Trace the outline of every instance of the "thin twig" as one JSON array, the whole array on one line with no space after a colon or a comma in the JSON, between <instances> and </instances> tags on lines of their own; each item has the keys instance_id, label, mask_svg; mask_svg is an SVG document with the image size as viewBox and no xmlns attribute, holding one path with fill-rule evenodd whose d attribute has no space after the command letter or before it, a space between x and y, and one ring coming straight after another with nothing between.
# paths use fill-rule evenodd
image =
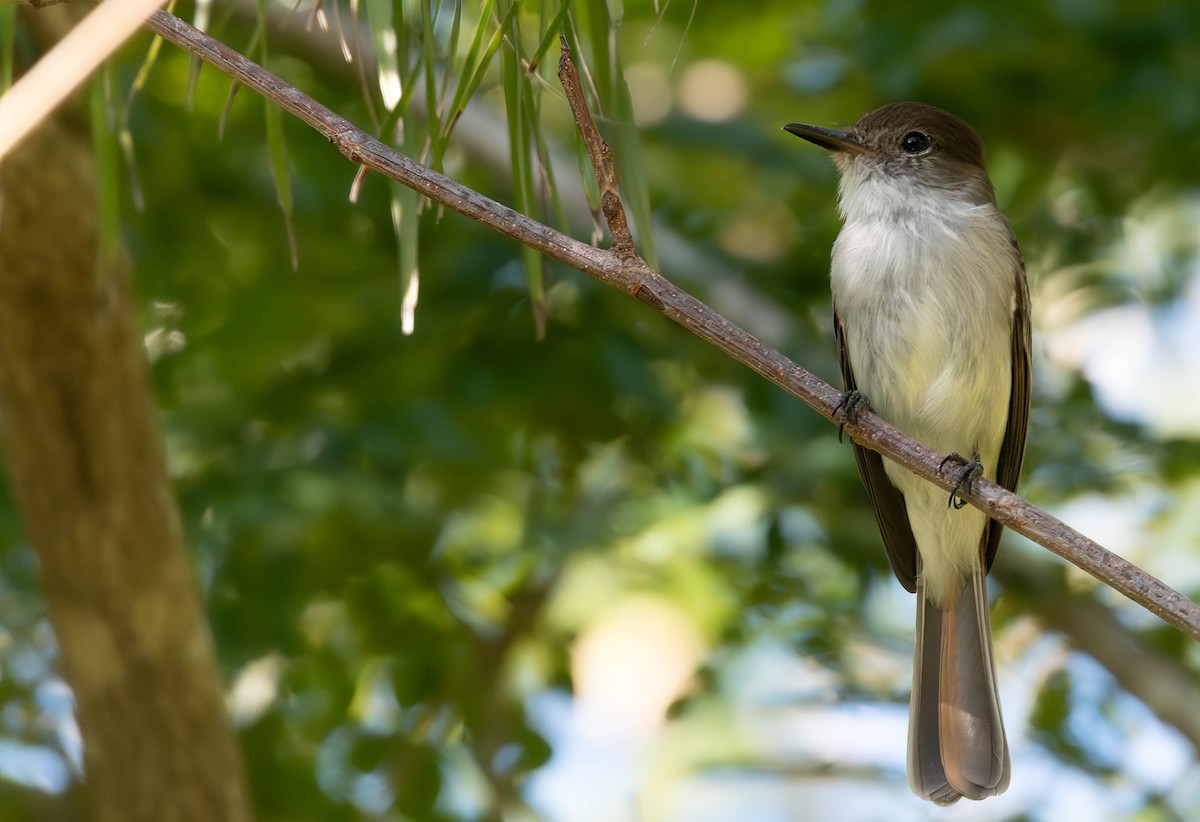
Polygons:
<instances>
[{"instance_id":1,"label":"thin twig","mask_svg":"<svg viewBox=\"0 0 1200 822\"><path fill-rule=\"evenodd\" d=\"M858 443L882 454L949 492L956 484L954 467L939 471L945 457L891 426L873 413L862 413L856 423L840 420L836 411L841 393L662 277L634 253L625 255L587 245L529 218L405 157L243 56L172 15L157 10L146 24L156 33L206 61L284 108L325 136L345 156L403 184L445 206L637 298L717 347L809 405L828 420L842 424ZM1151 611L1193 639L1200 641L1200 607L1162 582L1009 491L982 477L973 484L972 493L958 493L997 521L1058 554Z\"/></svg>"},{"instance_id":2,"label":"thin twig","mask_svg":"<svg viewBox=\"0 0 1200 822\"><path fill-rule=\"evenodd\" d=\"M558 76L588 152L597 180L601 195L601 206L613 240L613 250L623 259L629 260L637 256L616 180L616 171L611 148L601 137L589 110L576 67L570 56L570 51L566 38L560 35L560 56Z\"/></svg>"}]
</instances>

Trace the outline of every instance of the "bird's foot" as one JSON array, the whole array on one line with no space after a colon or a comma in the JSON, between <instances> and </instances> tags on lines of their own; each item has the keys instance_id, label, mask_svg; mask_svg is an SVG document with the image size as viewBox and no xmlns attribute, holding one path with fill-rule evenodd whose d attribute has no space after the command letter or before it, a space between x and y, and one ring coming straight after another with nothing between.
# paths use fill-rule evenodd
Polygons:
<instances>
[{"instance_id":1,"label":"bird's foot","mask_svg":"<svg viewBox=\"0 0 1200 822\"><path fill-rule=\"evenodd\" d=\"M956 452L950 452L939 465L939 473L948 462L956 462L961 465L954 485L949 495L948 506L958 510L966 505L966 501L959 496L959 492L972 493L974 480L983 475L983 469L977 452L970 462Z\"/></svg>"},{"instance_id":2,"label":"bird's foot","mask_svg":"<svg viewBox=\"0 0 1200 822\"><path fill-rule=\"evenodd\" d=\"M856 389L852 389L843 394L838 404L834 409L834 415L840 419L838 434L839 443L843 441L844 426L848 422L852 424L857 423L860 415L864 410L870 410L870 406L866 397Z\"/></svg>"}]
</instances>

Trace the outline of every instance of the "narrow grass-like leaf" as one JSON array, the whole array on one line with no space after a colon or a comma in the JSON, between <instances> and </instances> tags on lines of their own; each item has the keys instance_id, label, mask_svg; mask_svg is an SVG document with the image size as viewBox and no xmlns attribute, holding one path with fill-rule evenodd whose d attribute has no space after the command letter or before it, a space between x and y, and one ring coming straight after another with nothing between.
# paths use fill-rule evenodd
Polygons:
<instances>
[{"instance_id":1,"label":"narrow grass-like leaf","mask_svg":"<svg viewBox=\"0 0 1200 822\"><path fill-rule=\"evenodd\" d=\"M458 48L461 35L462 14L463 4L462 0L454 0L454 10L445 58L446 69L454 69L457 65ZM450 78L453 71L447 70L444 74L442 82L442 88L439 95L442 108L438 114L444 113L444 107L448 93Z\"/></svg>"},{"instance_id":2,"label":"narrow grass-like leaf","mask_svg":"<svg viewBox=\"0 0 1200 822\"><path fill-rule=\"evenodd\" d=\"M401 329L403 334L410 335L415 331L415 313L418 301L420 280L419 257L419 196L414 190L392 181L391 189L393 224L397 235L401 296Z\"/></svg>"},{"instance_id":3,"label":"narrow grass-like leaf","mask_svg":"<svg viewBox=\"0 0 1200 822\"><path fill-rule=\"evenodd\" d=\"M538 342L545 339L547 325L547 305L544 282L544 257L538 252L523 244L522 253L530 293L531 305L535 326L535 335Z\"/></svg>"},{"instance_id":4,"label":"narrow grass-like leaf","mask_svg":"<svg viewBox=\"0 0 1200 822\"><path fill-rule=\"evenodd\" d=\"M288 153L283 127L283 110L264 96L267 145L272 175L287 234L292 268L298 270L298 247L294 227L292 193L288 168ZM258 21L247 53L257 51L258 62L269 69L265 0L258 0ZM237 88L236 83L231 89L227 108Z\"/></svg>"},{"instance_id":5,"label":"narrow grass-like leaf","mask_svg":"<svg viewBox=\"0 0 1200 822\"><path fill-rule=\"evenodd\" d=\"M534 180L530 152L530 127L534 126L527 117L527 106L522 97L532 92L520 58L521 39L520 28L520 17L510 13L520 0L500 0L500 8L508 22L504 30L508 45L503 51L503 87L510 146L510 156L516 205L517 210L525 214L533 214L536 202ZM529 288L537 338L542 339L545 333L546 310L542 257L523 248L523 256Z\"/></svg>"},{"instance_id":6,"label":"narrow grass-like leaf","mask_svg":"<svg viewBox=\"0 0 1200 822\"><path fill-rule=\"evenodd\" d=\"M155 36L152 40L126 95L117 132L117 139L129 177L129 187L136 210L140 211L144 209L144 197L138 170L134 141L129 125L129 115L137 96L143 90L160 53L163 42L162 38Z\"/></svg>"},{"instance_id":7,"label":"narrow grass-like leaf","mask_svg":"<svg viewBox=\"0 0 1200 822\"><path fill-rule=\"evenodd\" d=\"M259 63L265 65L267 61L266 32L266 14L264 0L258 0L257 8L258 14L255 28L246 47L245 53L250 56L255 57ZM222 138L227 118L241 84L235 80L231 84L224 107L218 121L218 136ZM189 75L189 108L192 91L192 85L198 77L198 67L201 63L192 63L196 71Z\"/></svg>"},{"instance_id":8,"label":"narrow grass-like leaf","mask_svg":"<svg viewBox=\"0 0 1200 822\"><path fill-rule=\"evenodd\" d=\"M120 166L115 124L116 118L111 92L113 67L110 61L97 73L90 83L89 108L96 161L97 201L99 224L98 275L106 267L115 262L118 256L120 224Z\"/></svg>"},{"instance_id":9,"label":"narrow grass-like leaf","mask_svg":"<svg viewBox=\"0 0 1200 822\"><path fill-rule=\"evenodd\" d=\"M430 0L420 0L422 32L422 52L427 125L427 133L431 139L425 144L430 145L433 135L441 133L438 108L437 69L437 54L433 12ZM436 170L441 171L440 162L433 166Z\"/></svg>"},{"instance_id":10,"label":"narrow grass-like leaf","mask_svg":"<svg viewBox=\"0 0 1200 822\"><path fill-rule=\"evenodd\" d=\"M504 34L514 16L518 5L512 4L502 12L502 17L498 26L483 53L474 64L474 69L469 75L465 72L462 74L452 102L443 119L443 139L448 139L466 104L483 80L492 59L503 41ZM470 65L486 27L486 20L489 15L481 15L476 32L476 39L468 55L467 64ZM494 4L491 0L487 0L484 6L485 10L490 10Z\"/></svg>"},{"instance_id":11,"label":"narrow grass-like leaf","mask_svg":"<svg viewBox=\"0 0 1200 822\"><path fill-rule=\"evenodd\" d=\"M392 134L403 113L399 105L403 97L403 88L393 21L393 5L391 0L365 0L366 23L373 36L378 78L378 89L388 114L380 130L381 139L390 142Z\"/></svg>"},{"instance_id":12,"label":"narrow grass-like leaf","mask_svg":"<svg viewBox=\"0 0 1200 822\"><path fill-rule=\"evenodd\" d=\"M522 99L526 88L519 58L520 39L519 18L508 14L520 0L500 0L508 21L505 34L509 46L504 49L502 62L503 66L502 78L506 112L506 118L510 141L510 157L514 186L519 209L526 213L528 194L532 189L529 178L528 148Z\"/></svg>"},{"instance_id":13,"label":"narrow grass-like leaf","mask_svg":"<svg viewBox=\"0 0 1200 822\"><path fill-rule=\"evenodd\" d=\"M522 96L522 115L525 119L527 136L531 140L537 162L536 167L531 165L531 177L533 184L530 194L532 199L539 192L549 199L549 207L561 227L566 225L565 213L562 207L554 177L549 150L544 129L540 128L540 97L537 87L528 82L528 73L525 78L527 85L525 92Z\"/></svg>"},{"instance_id":14,"label":"narrow grass-like leaf","mask_svg":"<svg viewBox=\"0 0 1200 822\"><path fill-rule=\"evenodd\" d=\"M145 209L145 199L137 164L136 149L131 130L128 127L127 123L123 122L120 127L117 136L117 140L128 177L128 186L135 209L140 212Z\"/></svg>"},{"instance_id":15,"label":"narrow grass-like leaf","mask_svg":"<svg viewBox=\"0 0 1200 822\"><path fill-rule=\"evenodd\" d=\"M266 12L264 0L258 0L256 23L250 39L244 50L245 55L256 58L260 63L265 61ZM194 103L194 97L204 63L198 56L193 55L190 60L186 96L186 107L190 112ZM232 83L221 120L218 125L218 133L223 134L225 116L232 104L239 85L236 81ZM232 3L218 16L217 29L229 23L235 10ZM174 4L173 0L168 9L172 8ZM206 18L200 22L207 22ZM202 27L197 23L197 28Z\"/></svg>"},{"instance_id":16,"label":"narrow grass-like leaf","mask_svg":"<svg viewBox=\"0 0 1200 822\"><path fill-rule=\"evenodd\" d=\"M238 91L243 86L235 80L231 85L224 105L218 119L218 131L217 129L218 140L223 140L223 136L226 124Z\"/></svg>"},{"instance_id":17,"label":"narrow grass-like leaf","mask_svg":"<svg viewBox=\"0 0 1200 822\"><path fill-rule=\"evenodd\" d=\"M298 270L298 248L294 228L292 194L288 169L288 153L283 130L283 111L278 105L264 98L266 109L266 125L267 139L272 171L279 203L283 215L288 238L292 270Z\"/></svg>"},{"instance_id":18,"label":"narrow grass-like leaf","mask_svg":"<svg viewBox=\"0 0 1200 822\"><path fill-rule=\"evenodd\" d=\"M637 238L638 251L651 266L658 265L651 222L652 213L650 191L640 137L633 120L632 104L627 84L622 73L617 80L617 104L614 112L613 147L622 194L626 202Z\"/></svg>"},{"instance_id":19,"label":"narrow grass-like leaf","mask_svg":"<svg viewBox=\"0 0 1200 822\"><path fill-rule=\"evenodd\" d=\"M190 60L186 95L185 96L187 109L191 110L194 103L195 94L203 64L198 56L193 55ZM191 22L199 31L208 32L212 14L212 0L197 0ZM265 12L261 2L258 6L258 28L265 24ZM167 9L173 13L174 0L172 0Z\"/></svg>"},{"instance_id":20,"label":"narrow grass-like leaf","mask_svg":"<svg viewBox=\"0 0 1200 822\"><path fill-rule=\"evenodd\" d=\"M383 63L380 61L380 76L385 85L384 92L385 102L391 109L380 131L381 139L392 142L395 129L407 114L416 90L415 77L424 65L423 56L413 60L410 66L406 61L408 56L413 50L413 28L405 24L404 19L413 20L421 15L420 3L424 0L410 0L415 5L397 4L403 15L391 25L395 44L388 62L394 67L394 78L390 67L385 75ZM377 35L376 40L377 53L380 49L388 50L388 42ZM367 0L370 5L379 4L380 0ZM394 103L389 102L397 92L399 96ZM393 83L395 88L388 90L387 83ZM410 156L416 156L409 147Z\"/></svg>"},{"instance_id":21,"label":"narrow grass-like leaf","mask_svg":"<svg viewBox=\"0 0 1200 822\"><path fill-rule=\"evenodd\" d=\"M447 102L449 98L451 75L457 75L461 84L465 75L464 67L458 65L457 57L461 33L463 0L454 0L454 10L444 63L445 67L437 102L437 128L429 128L430 163L435 168L441 170L448 141L445 135L451 129L443 120L447 115Z\"/></svg>"},{"instance_id":22,"label":"narrow grass-like leaf","mask_svg":"<svg viewBox=\"0 0 1200 822\"><path fill-rule=\"evenodd\" d=\"M360 11L360 0L349 0L351 23L348 27L351 41L348 45L343 32L343 53L349 61L351 54L356 68L356 76L360 85L370 122L382 133L380 116L372 83L367 73L367 60L363 59L362 54L364 49L360 40L360 33L370 26L370 18Z\"/></svg>"},{"instance_id":23,"label":"narrow grass-like leaf","mask_svg":"<svg viewBox=\"0 0 1200 822\"><path fill-rule=\"evenodd\" d=\"M479 12L469 48L463 58L463 65L458 74L458 79L450 105L444 112L448 119L453 118L468 93L470 82L477 72L481 62L487 64L480 56L481 49L489 25L495 0L484 0ZM487 51L493 54L501 39L506 21L495 30ZM450 125L446 125L445 131L450 131Z\"/></svg>"},{"instance_id":24,"label":"narrow grass-like leaf","mask_svg":"<svg viewBox=\"0 0 1200 822\"><path fill-rule=\"evenodd\" d=\"M258 17L246 48L246 54L258 59L261 65L266 65L266 6L264 0L258 0ZM229 92L220 116L217 120L217 139L224 139L224 128L229 118L229 113L233 108L233 101L242 85L235 79L229 86ZM191 108L191 102L202 64L198 58L192 58L192 70L187 77L187 92L188 108Z\"/></svg>"},{"instance_id":25,"label":"narrow grass-like leaf","mask_svg":"<svg viewBox=\"0 0 1200 822\"><path fill-rule=\"evenodd\" d=\"M134 100L144 87L161 51L163 41L161 37L153 37L126 96L123 120L123 126L128 124L128 114Z\"/></svg>"},{"instance_id":26,"label":"narrow grass-like leaf","mask_svg":"<svg viewBox=\"0 0 1200 822\"><path fill-rule=\"evenodd\" d=\"M425 90L425 100L429 103L429 90L426 85L433 89L434 100L436 97L437 42L430 0L403 0L404 16L399 24L404 27L404 37L399 39L399 55L403 73L404 97L403 105L406 111L418 93ZM420 74L427 74L426 83L418 85L417 81Z\"/></svg>"},{"instance_id":27,"label":"narrow grass-like leaf","mask_svg":"<svg viewBox=\"0 0 1200 822\"><path fill-rule=\"evenodd\" d=\"M558 8L543 29L543 37L529 61L529 70L533 71L539 66L548 49L558 42L558 37L561 33L562 25L570 5L571 0L559 0Z\"/></svg>"},{"instance_id":28,"label":"narrow grass-like leaf","mask_svg":"<svg viewBox=\"0 0 1200 822\"><path fill-rule=\"evenodd\" d=\"M17 6L8 4L0 5L0 93L4 92L12 85L16 32L16 18Z\"/></svg>"},{"instance_id":29,"label":"narrow grass-like leaf","mask_svg":"<svg viewBox=\"0 0 1200 822\"><path fill-rule=\"evenodd\" d=\"M610 40L612 33L606 0L586 0L584 20L587 24L583 36L590 44L590 74L600 99L596 101L599 107L598 120L603 120L611 116L614 103L613 65L610 56Z\"/></svg>"},{"instance_id":30,"label":"narrow grass-like leaf","mask_svg":"<svg viewBox=\"0 0 1200 822\"><path fill-rule=\"evenodd\" d=\"M416 71L425 71L427 101L436 75L436 45L430 0L365 0L366 20L374 40L380 94L387 113L380 128L380 139L397 146L410 157L417 157L416 149L420 141L405 118L414 95ZM419 212L422 200L415 191L393 182L389 186L392 218L397 244L401 294L401 326L404 334L413 334L419 287ZM418 58L408 62L415 46L421 46ZM431 109L431 115L436 118L436 109Z\"/></svg>"}]
</instances>

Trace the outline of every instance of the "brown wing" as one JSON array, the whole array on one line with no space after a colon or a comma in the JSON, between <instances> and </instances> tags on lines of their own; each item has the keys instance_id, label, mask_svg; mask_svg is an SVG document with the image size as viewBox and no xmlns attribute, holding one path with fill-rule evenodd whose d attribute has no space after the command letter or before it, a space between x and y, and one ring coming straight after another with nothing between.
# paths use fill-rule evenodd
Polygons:
<instances>
[{"instance_id":1,"label":"brown wing","mask_svg":"<svg viewBox=\"0 0 1200 822\"><path fill-rule=\"evenodd\" d=\"M917 553L916 544L909 522L903 497L887 477L881 455L862 447L851 441L860 476L870 496L889 562L900 583L910 592L916 592ZM839 357L845 391L857 389L851 365L844 332L835 308L834 323Z\"/></svg>"},{"instance_id":2,"label":"brown wing","mask_svg":"<svg viewBox=\"0 0 1200 822\"><path fill-rule=\"evenodd\" d=\"M999 456L996 479L998 484L1011 491L1016 490L1024 455L1029 418L1031 395L1031 342L1030 303L1023 260L1014 237L1013 248L1015 260L1016 293L1011 346L1011 389L1007 427ZM1003 526L989 519L986 540L985 568L989 570L995 558Z\"/></svg>"}]
</instances>

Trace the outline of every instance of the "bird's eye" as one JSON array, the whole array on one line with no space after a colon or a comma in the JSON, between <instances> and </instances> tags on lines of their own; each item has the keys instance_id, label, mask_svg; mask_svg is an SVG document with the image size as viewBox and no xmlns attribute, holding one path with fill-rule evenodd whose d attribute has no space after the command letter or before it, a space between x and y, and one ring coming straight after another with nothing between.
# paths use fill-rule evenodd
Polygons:
<instances>
[{"instance_id":1,"label":"bird's eye","mask_svg":"<svg viewBox=\"0 0 1200 822\"><path fill-rule=\"evenodd\" d=\"M929 147L931 143L930 137L926 134L917 131L913 131L906 134L903 138L901 144L901 148L906 154L913 155L917 155L926 151Z\"/></svg>"}]
</instances>

